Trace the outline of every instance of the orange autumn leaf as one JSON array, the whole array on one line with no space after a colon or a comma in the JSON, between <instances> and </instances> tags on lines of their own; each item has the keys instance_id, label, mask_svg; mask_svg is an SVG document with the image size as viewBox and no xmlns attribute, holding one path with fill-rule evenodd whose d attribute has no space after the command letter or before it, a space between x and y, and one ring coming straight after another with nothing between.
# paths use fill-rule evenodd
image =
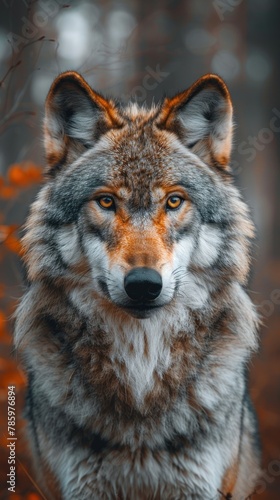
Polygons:
<instances>
[{"instance_id":1,"label":"orange autumn leaf","mask_svg":"<svg viewBox=\"0 0 280 500\"><path fill-rule=\"evenodd\" d=\"M11 230L11 226L4 225L0 225L0 243L6 242L5 241L8 236L12 231Z\"/></svg>"},{"instance_id":2,"label":"orange autumn leaf","mask_svg":"<svg viewBox=\"0 0 280 500\"><path fill-rule=\"evenodd\" d=\"M21 373L15 370L15 363L14 365L14 370L7 371L2 373L1 376L1 382L3 386L14 385L19 388L24 386L25 385L25 381L22 377Z\"/></svg>"},{"instance_id":3,"label":"orange autumn leaf","mask_svg":"<svg viewBox=\"0 0 280 500\"><path fill-rule=\"evenodd\" d=\"M8 180L11 184L20 185L25 184L26 180L25 175L25 173L22 168L20 164L14 164L10 166L7 175Z\"/></svg>"},{"instance_id":4,"label":"orange autumn leaf","mask_svg":"<svg viewBox=\"0 0 280 500\"><path fill-rule=\"evenodd\" d=\"M41 496L35 493L29 493L27 497L27 500L41 500Z\"/></svg>"},{"instance_id":5,"label":"orange autumn leaf","mask_svg":"<svg viewBox=\"0 0 280 500\"><path fill-rule=\"evenodd\" d=\"M10 234L7 238L5 242L5 246L10 250L18 254L20 254L21 250L21 244L19 240L14 234Z\"/></svg>"},{"instance_id":6,"label":"orange autumn leaf","mask_svg":"<svg viewBox=\"0 0 280 500\"><path fill-rule=\"evenodd\" d=\"M6 185L2 185L1 187L0 185L0 197L4 199L7 199L15 197L16 193L17 192L15 187L13 186Z\"/></svg>"},{"instance_id":7,"label":"orange autumn leaf","mask_svg":"<svg viewBox=\"0 0 280 500\"><path fill-rule=\"evenodd\" d=\"M1 309L0 311L0 334L6 333L7 329L7 320L5 315L3 311Z\"/></svg>"},{"instance_id":8,"label":"orange autumn leaf","mask_svg":"<svg viewBox=\"0 0 280 500\"><path fill-rule=\"evenodd\" d=\"M10 344L11 340L9 333L9 326L8 322L7 311L0 310L0 339L2 344ZM0 356L0 371L3 370L3 358L2 360Z\"/></svg>"},{"instance_id":9,"label":"orange autumn leaf","mask_svg":"<svg viewBox=\"0 0 280 500\"><path fill-rule=\"evenodd\" d=\"M9 183L15 186L25 187L31 184L38 183L42 181L42 169L38 166L32 162L24 162L12 164L9 168L7 176Z\"/></svg>"},{"instance_id":10,"label":"orange autumn leaf","mask_svg":"<svg viewBox=\"0 0 280 500\"><path fill-rule=\"evenodd\" d=\"M8 359L5 358L0 356L0 370L3 372L14 372L15 370L15 361L10 358Z\"/></svg>"},{"instance_id":11,"label":"orange autumn leaf","mask_svg":"<svg viewBox=\"0 0 280 500\"><path fill-rule=\"evenodd\" d=\"M9 226L0 225L0 243L4 243L5 247L14 252L18 254L20 254L21 250L21 244L19 240L15 234L14 234L18 227L17 225L13 225Z\"/></svg>"},{"instance_id":12,"label":"orange autumn leaf","mask_svg":"<svg viewBox=\"0 0 280 500\"><path fill-rule=\"evenodd\" d=\"M26 385L26 376L20 367L17 366L18 362L11 353L11 357L8 359L0 356L0 365L1 381L2 387L6 385L4 382L5 377L9 377L9 376L13 379L10 383L16 383L17 386L21 387ZM12 335L10 335L10 339L12 342ZM10 351L12 352L12 348Z\"/></svg>"},{"instance_id":13,"label":"orange autumn leaf","mask_svg":"<svg viewBox=\"0 0 280 500\"><path fill-rule=\"evenodd\" d=\"M13 232L17 230L19 226L15 224L11 225L0 225L0 243L4 243L6 240Z\"/></svg>"}]
</instances>

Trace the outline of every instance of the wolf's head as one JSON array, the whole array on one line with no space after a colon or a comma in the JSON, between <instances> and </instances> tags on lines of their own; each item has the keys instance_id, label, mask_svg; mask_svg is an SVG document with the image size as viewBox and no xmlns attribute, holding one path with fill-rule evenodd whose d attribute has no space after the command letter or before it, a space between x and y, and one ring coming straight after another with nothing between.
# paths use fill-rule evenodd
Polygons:
<instances>
[{"instance_id":1,"label":"wolf's head","mask_svg":"<svg viewBox=\"0 0 280 500\"><path fill-rule=\"evenodd\" d=\"M54 81L46 100L45 143L48 166L46 183L33 206L24 240L29 276L31 280L46 280L69 287L82 286L106 307L116 309L139 318L145 318L180 301L193 310L204 308L215 293L233 280L244 284L248 271L248 250L253 231L246 208L233 185L228 165L231 150L232 128L232 106L228 90L222 79L215 75L205 75L190 88L148 110L133 104L123 107L93 91L78 73L68 72L61 75Z\"/></svg>"}]
</instances>

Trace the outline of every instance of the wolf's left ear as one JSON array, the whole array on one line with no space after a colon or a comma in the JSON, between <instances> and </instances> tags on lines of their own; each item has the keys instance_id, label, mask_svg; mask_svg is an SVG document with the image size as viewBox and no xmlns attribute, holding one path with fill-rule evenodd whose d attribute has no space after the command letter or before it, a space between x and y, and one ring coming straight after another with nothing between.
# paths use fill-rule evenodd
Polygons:
<instances>
[{"instance_id":1,"label":"wolf's left ear","mask_svg":"<svg viewBox=\"0 0 280 500\"><path fill-rule=\"evenodd\" d=\"M161 112L158 119L158 126L174 132L179 137L183 144L196 154L204 161L209 164L219 166L226 168L228 164L230 156L232 143L232 105L230 95L226 85L222 79L216 75L209 74L204 76L197 81L188 89L172 98L166 98L163 104Z\"/></svg>"},{"instance_id":2,"label":"wolf's left ear","mask_svg":"<svg viewBox=\"0 0 280 500\"><path fill-rule=\"evenodd\" d=\"M85 80L76 72L69 71L62 74L56 78L51 87L46 100L45 119L44 125L45 141L45 148L49 171L55 171L56 167L60 167L73 161L96 143L100 136L112 128L118 128L122 126L122 123L114 103L115 102L106 100L103 96L92 90Z\"/></svg>"}]
</instances>

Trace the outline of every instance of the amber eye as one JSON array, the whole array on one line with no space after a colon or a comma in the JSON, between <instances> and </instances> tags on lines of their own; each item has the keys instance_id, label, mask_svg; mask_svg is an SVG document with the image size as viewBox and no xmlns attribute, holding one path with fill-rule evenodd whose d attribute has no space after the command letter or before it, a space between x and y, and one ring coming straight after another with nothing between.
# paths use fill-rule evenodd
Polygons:
<instances>
[{"instance_id":1,"label":"amber eye","mask_svg":"<svg viewBox=\"0 0 280 500\"><path fill-rule=\"evenodd\" d=\"M114 201L112 197L108 196L103 196L99 198L98 197L98 202L101 207L105 209L113 209L115 205L114 206Z\"/></svg>"},{"instance_id":2,"label":"amber eye","mask_svg":"<svg viewBox=\"0 0 280 500\"><path fill-rule=\"evenodd\" d=\"M167 209L175 210L175 209L179 208L179 206L183 203L183 199L181 197L177 196L170 196L167 200L166 205Z\"/></svg>"}]
</instances>

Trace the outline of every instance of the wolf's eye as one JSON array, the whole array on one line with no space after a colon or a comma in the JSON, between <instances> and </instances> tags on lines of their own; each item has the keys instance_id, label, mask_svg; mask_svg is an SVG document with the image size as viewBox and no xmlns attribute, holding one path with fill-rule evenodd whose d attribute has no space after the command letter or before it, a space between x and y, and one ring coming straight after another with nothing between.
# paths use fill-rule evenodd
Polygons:
<instances>
[{"instance_id":1,"label":"wolf's eye","mask_svg":"<svg viewBox=\"0 0 280 500\"><path fill-rule=\"evenodd\" d=\"M113 198L109 196L103 196L99 198L97 200L100 206L105 209L114 209L115 206Z\"/></svg>"},{"instance_id":2,"label":"wolf's eye","mask_svg":"<svg viewBox=\"0 0 280 500\"><path fill-rule=\"evenodd\" d=\"M177 196L170 196L167 200L166 204L166 208L169 210L173 210L178 209L183 202L183 200L181 197Z\"/></svg>"}]
</instances>

